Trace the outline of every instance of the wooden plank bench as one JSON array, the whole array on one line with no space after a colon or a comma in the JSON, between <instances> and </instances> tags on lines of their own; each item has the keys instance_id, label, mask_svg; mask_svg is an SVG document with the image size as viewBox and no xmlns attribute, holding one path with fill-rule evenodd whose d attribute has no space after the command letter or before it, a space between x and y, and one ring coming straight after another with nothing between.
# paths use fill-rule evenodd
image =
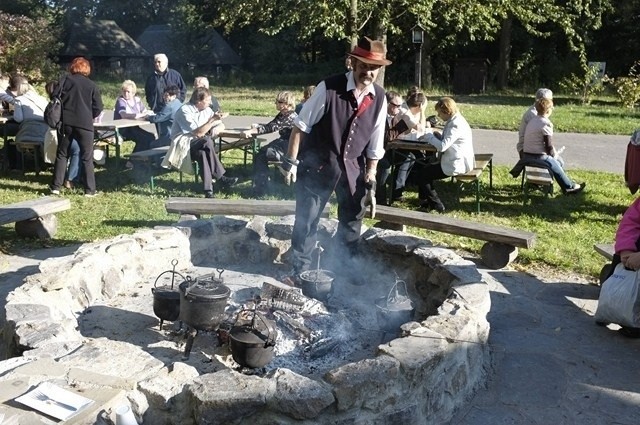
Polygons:
<instances>
[{"instance_id":1,"label":"wooden plank bench","mask_svg":"<svg viewBox=\"0 0 640 425\"><path fill-rule=\"evenodd\" d=\"M160 146L147 150L135 152L128 155L128 160L143 166L149 177L150 188L153 192L155 189L155 177L162 172L178 171L181 184L183 180L183 175L182 171L178 170L162 168L161 163L169 148L169 146ZM193 166L195 171L194 175L195 183L198 183L199 169L197 161L193 161Z\"/></svg>"},{"instance_id":2,"label":"wooden plank bench","mask_svg":"<svg viewBox=\"0 0 640 425\"><path fill-rule=\"evenodd\" d=\"M531 248L535 243L536 235L531 232L458 219L437 214L433 214L385 206L377 206L376 218L382 221L427 229L487 241L482 248L480 254L483 261L488 267L495 269L503 268L517 257L517 248Z\"/></svg>"},{"instance_id":3,"label":"wooden plank bench","mask_svg":"<svg viewBox=\"0 0 640 425\"><path fill-rule=\"evenodd\" d=\"M615 252L613 244L594 244L594 249L597 253L601 255L610 261L613 259ZM612 272L612 263L610 262L603 266L600 272L599 279L601 285Z\"/></svg>"},{"instance_id":4,"label":"wooden plank bench","mask_svg":"<svg viewBox=\"0 0 640 425\"><path fill-rule=\"evenodd\" d=\"M47 196L25 201L0 206L0 225L12 223L16 223L15 228L17 234L21 236L30 237L38 237L42 239L53 237L57 229L57 219L54 214L71 208L70 199L52 196Z\"/></svg>"},{"instance_id":5,"label":"wooden plank bench","mask_svg":"<svg viewBox=\"0 0 640 425\"><path fill-rule=\"evenodd\" d=\"M544 194L546 198L553 194L554 180L548 169L531 166L526 166L522 175L522 186L524 197L523 203L525 206L531 189L540 189Z\"/></svg>"},{"instance_id":6,"label":"wooden plank bench","mask_svg":"<svg viewBox=\"0 0 640 425\"><path fill-rule=\"evenodd\" d=\"M187 214L191 214L197 216L204 214L221 215L249 215L272 216L286 216L295 214L295 200L265 200L243 199L215 199L179 197L170 197L165 203L166 211L170 213ZM323 212L322 217L329 217L330 205L327 203Z\"/></svg>"},{"instance_id":7,"label":"wooden plank bench","mask_svg":"<svg viewBox=\"0 0 640 425\"><path fill-rule=\"evenodd\" d=\"M453 176L452 179L459 183L457 189L457 194L458 202L460 202L460 197L462 186L469 184L473 186L475 192L476 202L476 210L478 214L480 211L480 179L483 172L487 167L489 171L489 188L492 189L493 173L493 166L492 162L493 158L493 154L489 153L483 153L481 154L475 154L475 164L474 169L464 174Z\"/></svg>"},{"instance_id":8,"label":"wooden plank bench","mask_svg":"<svg viewBox=\"0 0 640 425\"><path fill-rule=\"evenodd\" d=\"M23 175L26 171L25 160L26 155L30 155L34 158L34 163L35 173L38 177L41 170L40 161L43 155L44 138L43 140L22 140L19 142L14 140L10 143L15 146L20 155L21 161L21 167Z\"/></svg>"}]
</instances>

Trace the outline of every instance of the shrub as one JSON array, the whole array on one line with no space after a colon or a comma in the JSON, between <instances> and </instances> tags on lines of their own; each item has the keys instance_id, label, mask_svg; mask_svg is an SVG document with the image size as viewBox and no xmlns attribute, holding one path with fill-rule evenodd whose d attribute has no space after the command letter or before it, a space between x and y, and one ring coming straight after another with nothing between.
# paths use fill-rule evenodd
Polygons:
<instances>
[{"instance_id":1,"label":"shrub","mask_svg":"<svg viewBox=\"0 0 640 425\"><path fill-rule=\"evenodd\" d=\"M604 91L604 83L610 80L606 76L602 78L599 77L599 66L582 65L583 73L582 75L574 74L562 80L559 84L567 93L574 95L579 96L583 105L589 105L593 99Z\"/></svg>"},{"instance_id":2,"label":"shrub","mask_svg":"<svg viewBox=\"0 0 640 425\"><path fill-rule=\"evenodd\" d=\"M619 98L623 107L632 108L640 101L640 60L637 60L631 67L627 76L615 78L617 79L610 78L609 81L615 88Z\"/></svg>"},{"instance_id":3,"label":"shrub","mask_svg":"<svg viewBox=\"0 0 640 425\"><path fill-rule=\"evenodd\" d=\"M57 52L61 45L58 41L59 37L58 31L50 27L49 22L44 18L31 19L27 17L8 14L0 12L0 71L8 73L21 73L34 82L43 82L58 75L58 67L51 59L49 55Z\"/></svg>"}]
</instances>

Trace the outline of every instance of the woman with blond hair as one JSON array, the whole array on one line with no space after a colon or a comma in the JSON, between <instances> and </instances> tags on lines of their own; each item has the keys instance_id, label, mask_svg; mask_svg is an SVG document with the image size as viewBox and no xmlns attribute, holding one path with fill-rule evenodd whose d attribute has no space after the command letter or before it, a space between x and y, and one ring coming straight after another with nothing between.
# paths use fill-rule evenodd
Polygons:
<instances>
[{"instance_id":1,"label":"woman with blond hair","mask_svg":"<svg viewBox=\"0 0 640 425\"><path fill-rule=\"evenodd\" d=\"M59 194L64 181L71 141L74 139L79 142L82 165L82 181L85 187L85 196L92 197L96 195L96 189L93 158L94 119L102 113L103 105L99 89L95 83L88 78L91 71L91 66L88 60L82 57L76 57L71 63L69 69L70 75L65 76L62 81L61 99L62 105L62 126L59 134L54 169L53 181L50 187L51 194Z\"/></svg>"},{"instance_id":2,"label":"woman with blond hair","mask_svg":"<svg viewBox=\"0 0 640 425\"><path fill-rule=\"evenodd\" d=\"M445 123L442 133L426 133L423 140L435 147L440 157L440 161L424 166L419 172L419 190L420 208L427 210L434 209L438 212L443 213L445 208L433 186L434 180L444 179L448 177L466 173L474 168L475 160L472 139L472 131L467 121L460 113L454 100L449 97L443 97L435 104L435 109L439 118Z\"/></svg>"},{"instance_id":3,"label":"woman with blond hair","mask_svg":"<svg viewBox=\"0 0 640 425\"><path fill-rule=\"evenodd\" d=\"M136 95L137 91L137 87L134 81L130 80L125 80L121 86L121 94L116 101L114 113L114 119L133 119L146 117L149 112L142 102L140 97ZM150 149L152 143L155 139L155 135L139 126L121 128L120 133L123 139L132 141L136 144L132 152L137 152ZM126 168L133 168L133 164L127 161Z\"/></svg>"},{"instance_id":4,"label":"woman with blond hair","mask_svg":"<svg viewBox=\"0 0 640 425\"><path fill-rule=\"evenodd\" d=\"M264 146L262 146L254 159L254 196L259 197L266 195L269 178L268 166L270 161L277 162L281 161L287 150L290 135L292 130L293 122L297 115L294 111L296 104L295 97L291 92L283 91L276 96L275 105L278 113L268 124L258 124L253 128L244 132L249 137L256 135L279 132L279 138Z\"/></svg>"}]
</instances>

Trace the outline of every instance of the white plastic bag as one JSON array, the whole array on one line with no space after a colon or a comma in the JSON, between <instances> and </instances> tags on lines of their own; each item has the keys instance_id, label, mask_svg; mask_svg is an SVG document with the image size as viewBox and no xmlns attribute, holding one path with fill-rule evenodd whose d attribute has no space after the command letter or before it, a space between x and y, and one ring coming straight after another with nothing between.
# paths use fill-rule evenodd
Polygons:
<instances>
[{"instance_id":1,"label":"white plastic bag","mask_svg":"<svg viewBox=\"0 0 640 425\"><path fill-rule=\"evenodd\" d=\"M627 270L622 264L618 264L613 273L602 285L598 302L598 306L595 315L596 322L603 323L614 323L622 326L631 327L640 327L639 271Z\"/></svg>"}]
</instances>

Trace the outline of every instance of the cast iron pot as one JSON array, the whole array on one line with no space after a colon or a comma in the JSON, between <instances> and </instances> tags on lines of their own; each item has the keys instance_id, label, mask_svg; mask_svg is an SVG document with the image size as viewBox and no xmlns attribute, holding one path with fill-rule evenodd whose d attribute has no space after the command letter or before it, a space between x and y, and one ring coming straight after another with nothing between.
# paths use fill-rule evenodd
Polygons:
<instances>
[{"instance_id":1,"label":"cast iron pot","mask_svg":"<svg viewBox=\"0 0 640 425\"><path fill-rule=\"evenodd\" d=\"M179 286L180 292L180 319L188 325L197 330L210 331L216 330L219 325L225 318L225 309L231 291L228 287L224 285L221 275L224 270L217 269L219 274L218 278L211 274L192 279L188 276Z\"/></svg>"},{"instance_id":2,"label":"cast iron pot","mask_svg":"<svg viewBox=\"0 0 640 425\"><path fill-rule=\"evenodd\" d=\"M174 290L174 280L176 275L180 277L183 281L185 279L181 274L174 271L178 260L173 260L172 263L174 267L173 270L168 270L162 273L157 277L151 290L153 295L153 309L154 313L160 320L160 329L162 330L163 320L174 321L179 318L180 308L180 295L176 288ZM157 284L161 277L168 273L172 273L171 286L165 285L158 286Z\"/></svg>"},{"instance_id":3,"label":"cast iron pot","mask_svg":"<svg viewBox=\"0 0 640 425\"><path fill-rule=\"evenodd\" d=\"M233 359L241 366L251 368L259 368L263 367L273 359L277 333L275 323L267 319L261 314L254 311L254 316L250 323L239 325L237 321L235 326L231 328L229 335L230 347Z\"/></svg>"},{"instance_id":4,"label":"cast iron pot","mask_svg":"<svg viewBox=\"0 0 640 425\"><path fill-rule=\"evenodd\" d=\"M377 308L376 314L379 326L385 330L397 330L403 324L408 322L413 319L414 310L410 299L407 292L405 281L398 280L392 287L387 296L379 298L374 302ZM400 283L404 288L404 295L398 293L398 287Z\"/></svg>"},{"instance_id":5,"label":"cast iron pot","mask_svg":"<svg viewBox=\"0 0 640 425\"><path fill-rule=\"evenodd\" d=\"M303 294L321 301L326 301L328 295L331 290L333 282L335 278L335 274L329 270L317 269L315 270L310 270L300 273L301 287Z\"/></svg>"}]
</instances>

